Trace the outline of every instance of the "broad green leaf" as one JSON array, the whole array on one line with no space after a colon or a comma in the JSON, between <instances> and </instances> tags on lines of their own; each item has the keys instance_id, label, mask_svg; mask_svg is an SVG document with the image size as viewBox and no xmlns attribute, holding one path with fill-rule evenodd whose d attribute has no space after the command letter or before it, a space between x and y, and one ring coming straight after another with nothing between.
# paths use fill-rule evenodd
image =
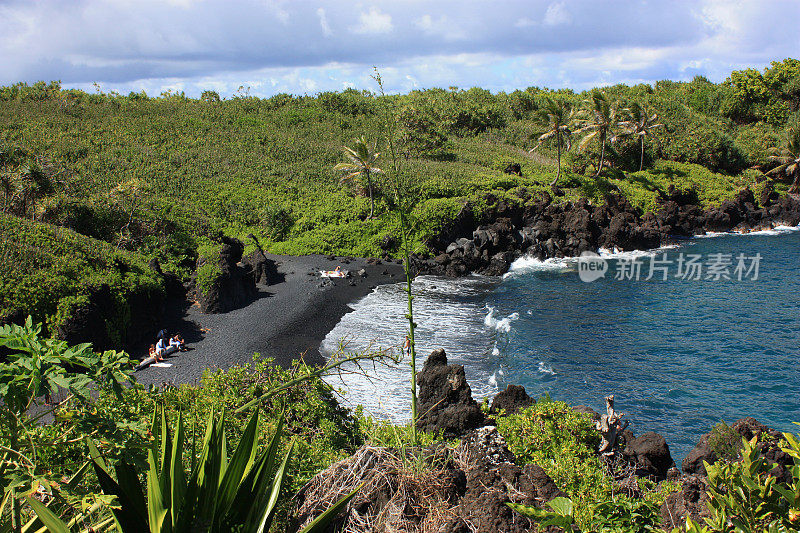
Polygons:
<instances>
[{"instance_id":1,"label":"broad green leaf","mask_svg":"<svg viewBox=\"0 0 800 533\"><path fill-rule=\"evenodd\" d=\"M54 513L44 505L35 499L30 497L26 497L26 501L28 504L34 511L41 521L51 533L70 533L69 529L65 523Z\"/></svg>"},{"instance_id":2,"label":"broad green leaf","mask_svg":"<svg viewBox=\"0 0 800 533\"><path fill-rule=\"evenodd\" d=\"M262 515L257 533L264 533L270 529L274 514L277 509L276 505L283 485L285 473L294 448L294 441L292 441L289 446L283 461L277 470L271 487L270 496Z\"/></svg>"},{"instance_id":3,"label":"broad green leaf","mask_svg":"<svg viewBox=\"0 0 800 533\"><path fill-rule=\"evenodd\" d=\"M173 526L178 523L178 519L186 489L186 476L182 462L182 455L184 444L184 430L182 413L180 413L176 430L171 449L171 454L169 467L170 473L169 477L170 481L170 498L169 507L171 515L171 522Z\"/></svg>"},{"instance_id":4,"label":"broad green leaf","mask_svg":"<svg viewBox=\"0 0 800 533\"><path fill-rule=\"evenodd\" d=\"M564 497L557 497L546 503L549 507L559 514L563 516L571 516L573 513L573 505L572 501L568 498Z\"/></svg>"},{"instance_id":5,"label":"broad green leaf","mask_svg":"<svg viewBox=\"0 0 800 533\"><path fill-rule=\"evenodd\" d=\"M257 450L257 441L259 422L259 410L257 409L252 415L230 460L220 485L217 501L216 515L218 520L227 512L235 498L237 490L240 486L243 478L252 466Z\"/></svg>"},{"instance_id":6,"label":"broad green leaf","mask_svg":"<svg viewBox=\"0 0 800 533\"><path fill-rule=\"evenodd\" d=\"M329 530L331 523L364 485L363 483L349 494L340 500L316 518L304 528L299 533L322 533Z\"/></svg>"},{"instance_id":7,"label":"broad green leaf","mask_svg":"<svg viewBox=\"0 0 800 533\"><path fill-rule=\"evenodd\" d=\"M164 528L165 519L169 511L165 506L164 497L161 488L160 476L157 470L156 463L155 450L148 450L148 457L149 469L147 473L148 520L151 533L168 533L169 529Z\"/></svg>"}]
</instances>

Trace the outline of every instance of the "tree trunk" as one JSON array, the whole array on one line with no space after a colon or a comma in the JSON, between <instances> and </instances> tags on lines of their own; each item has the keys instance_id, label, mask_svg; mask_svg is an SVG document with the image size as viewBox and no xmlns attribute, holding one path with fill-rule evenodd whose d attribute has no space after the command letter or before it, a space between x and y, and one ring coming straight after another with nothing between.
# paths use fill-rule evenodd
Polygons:
<instances>
[{"instance_id":1,"label":"tree trunk","mask_svg":"<svg viewBox=\"0 0 800 533\"><path fill-rule=\"evenodd\" d=\"M639 171L642 171L643 167L644 147L644 138L643 134L640 138L641 149L640 156L640 164Z\"/></svg>"},{"instance_id":2,"label":"tree trunk","mask_svg":"<svg viewBox=\"0 0 800 533\"><path fill-rule=\"evenodd\" d=\"M788 192L794 194L800 192L800 172L795 172L795 177L793 182Z\"/></svg>"},{"instance_id":3,"label":"tree trunk","mask_svg":"<svg viewBox=\"0 0 800 533\"><path fill-rule=\"evenodd\" d=\"M595 177L599 177L600 174L603 168L604 158L604 154L606 142L605 137L602 138L601 147L601 151L598 169L596 173Z\"/></svg>"},{"instance_id":4,"label":"tree trunk","mask_svg":"<svg viewBox=\"0 0 800 533\"><path fill-rule=\"evenodd\" d=\"M368 185L368 192L370 200L370 213L369 217L370 219L374 218L374 203L373 192L371 176L368 170L366 174Z\"/></svg>"},{"instance_id":5,"label":"tree trunk","mask_svg":"<svg viewBox=\"0 0 800 533\"><path fill-rule=\"evenodd\" d=\"M561 167L560 163L561 159L561 139L560 135L557 135L557 175L554 181L550 185L551 187L555 186L559 179L560 179Z\"/></svg>"},{"instance_id":6,"label":"tree trunk","mask_svg":"<svg viewBox=\"0 0 800 533\"><path fill-rule=\"evenodd\" d=\"M618 436L627 428L628 424L627 419L624 424L620 421L624 414L615 412L614 407L614 395L605 396L606 406L606 414L601 416L595 426L601 435L601 442L598 451L605 456L612 456L616 453Z\"/></svg>"}]
</instances>

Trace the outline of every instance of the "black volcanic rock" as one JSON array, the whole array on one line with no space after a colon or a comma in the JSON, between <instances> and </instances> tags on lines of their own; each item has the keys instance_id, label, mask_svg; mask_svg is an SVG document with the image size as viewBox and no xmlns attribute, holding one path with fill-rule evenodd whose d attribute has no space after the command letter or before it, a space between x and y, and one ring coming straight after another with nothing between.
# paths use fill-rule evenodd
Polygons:
<instances>
[{"instance_id":1,"label":"black volcanic rock","mask_svg":"<svg viewBox=\"0 0 800 533\"><path fill-rule=\"evenodd\" d=\"M661 204L657 210L642 215L619 193L608 193L602 205L593 205L586 199L554 204L550 193L542 192L534 199L524 190L519 198L526 203L519 204L487 194L481 200L490 206L483 214L484 223L479 226L468 203L457 217L428 242L433 259L413 258L414 272L458 277L474 273L497 276L506 273L514 260L524 254L541 259L574 256L601 248L626 250L653 249L676 238L685 238L711 231L746 231L771 227L778 223L796 225L800 223L800 201L790 195L778 197L766 185L759 206L750 188L741 189L734 198L703 210L700 206L696 189L680 190L671 185L666 192L659 191Z\"/></svg>"},{"instance_id":2,"label":"black volcanic rock","mask_svg":"<svg viewBox=\"0 0 800 533\"><path fill-rule=\"evenodd\" d=\"M730 427L736 434L747 440L751 440L754 436L758 436L758 446L763 456L773 467L771 473L779 482L787 482L791 480L791 474L789 470L793 462L790 456L781 450L779 444L783 434L760 423L752 417L746 417L735 422ZM704 461L713 465L719 458L709 442L712 436L712 431L701 436L696 446L691 450L682 463L682 470L687 474L695 474L706 475Z\"/></svg>"},{"instance_id":3,"label":"black volcanic rock","mask_svg":"<svg viewBox=\"0 0 800 533\"><path fill-rule=\"evenodd\" d=\"M637 469L637 477L650 477L657 481L666 480L667 472L674 464L665 438L656 432L648 432L627 442L623 453Z\"/></svg>"},{"instance_id":4,"label":"black volcanic rock","mask_svg":"<svg viewBox=\"0 0 800 533\"><path fill-rule=\"evenodd\" d=\"M703 523L703 518L710 517L710 513L707 505L708 497L706 491L708 487L706 477L695 474L683 478L681 489L667 495L660 511L662 522L662 526L667 532L676 527L681 527L685 525L687 516L691 517L694 521Z\"/></svg>"},{"instance_id":5,"label":"black volcanic rock","mask_svg":"<svg viewBox=\"0 0 800 533\"><path fill-rule=\"evenodd\" d=\"M535 399L528 395L524 387L517 385L509 384L505 390L499 393L494 397L491 405L490 412L496 413L503 409L506 414L511 414L520 409L523 409L532 405L535 403Z\"/></svg>"},{"instance_id":6,"label":"black volcanic rock","mask_svg":"<svg viewBox=\"0 0 800 533\"><path fill-rule=\"evenodd\" d=\"M479 427L484 423L484 416L477 403L472 397L470 387L466 380L463 365L449 365L444 350L438 349L430 354L422 369L417 375L417 381L419 388L418 399L419 403L418 410L420 416L416 424L422 430L432 432L441 430L447 438L461 435L472 429Z\"/></svg>"},{"instance_id":7,"label":"black volcanic rock","mask_svg":"<svg viewBox=\"0 0 800 533\"><path fill-rule=\"evenodd\" d=\"M222 246L217 258L198 257L198 269L210 261L216 263L221 273L209 287L196 287L195 294L202 310L205 313L224 313L243 306L251 302L257 294L254 273L251 267L247 267L240 263L244 249L244 245L240 240L228 237L222 237Z\"/></svg>"}]
</instances>

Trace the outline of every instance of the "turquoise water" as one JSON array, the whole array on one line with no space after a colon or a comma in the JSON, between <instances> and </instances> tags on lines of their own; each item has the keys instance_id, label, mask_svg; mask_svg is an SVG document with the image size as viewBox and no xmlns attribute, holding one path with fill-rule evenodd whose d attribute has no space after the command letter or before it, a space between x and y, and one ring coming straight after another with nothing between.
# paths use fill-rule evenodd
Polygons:
<instances>
[{"instance_id":1,"label":"turquoise water","mask_svg":"<svg viewBox=\"0 0 800 533\"><path fill-rule=\"evenodd\" d=\"M642 265L641 279L613 279L621 261L630 261L631 254L609 255L607 277L588 283L580 281L575 260L546 261L520 260L503 280L475 277L462 280L427 278L417 281L417 305L421 351L444 346L452 362L464 364L468 379L477 396L492 395L509 383L522 384L533 397L548 393L552 398L602 409L604 395L615 394L618 410L625 412L635 433L651 430L664 434L677 461L681 459L702 434L721 419L730 422L747 415L780 430L792 430L794 421L800 422L800 278L800 231L772 231L744 236L725 235L688 241L679 247L636 256ZM325 341L330 347L334 339L348 338L352 347L397 345L403 340L402 292L390 285L359 302ZM401 420L407 418L407 368L402 367L374 369L372 381L347 376L337 383L348 391L347 402L363 404L376 415ZM661 272L646 282L651 257L675 262L680 254L699 254L706 269L712 254L730 254L734 260L728 271L735 279L706 280L677 278L677 264L667 265L668 280L661 280ZM738 254L744 254L750 267L753 255L760 254L758 278L752 272L739 282L734 271Z\"/></svg>"}]
</instances>

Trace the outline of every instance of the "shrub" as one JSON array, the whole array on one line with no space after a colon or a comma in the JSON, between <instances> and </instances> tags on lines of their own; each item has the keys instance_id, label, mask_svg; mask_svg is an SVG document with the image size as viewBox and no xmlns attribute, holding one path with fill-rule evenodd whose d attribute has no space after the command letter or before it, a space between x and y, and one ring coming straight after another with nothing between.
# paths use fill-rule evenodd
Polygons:
<instances>
[{"instance_id":1,"label":"shrub","mask_svg":"<svg viewBox=\"0 0 800 533\"><path fill-rule=\"evenodd\" d=\"M222 271L219 265L215 262L208 261L197 268L196 287L200 294L208 295L218 282L222 275Z\"/></svg>"},{"instance_id":2,"label":"shrub","mask_svg":"<svg viewBox=\"0 0 800 533\"><path fill-rule=\"evenodd\" d=\"M708 444L709 448L713 451L718 459L725 462L735 462L739 457L741 446L741 436L732 428L723 421L722 421L713 427L709 437Z\"/></svg>"},{"instance_id":3,"label":"shrub","mask_svg":"<svg viewBox=\"0 0 800 533\"><path fill-rule=\"evenodd\" d=\"M757 445L757 436L749 441L742 439L741 460L733 463L718 462L713 465L704 462L708 477L708 507L712 517L704 519L708 526L705 531L721 532L736 531L797 531L797 525L800 520L800 443L795 435L784 433L787 445L783 450L794 459L795 465L791 468L792 480L789 486L781 485L770 473L772 467L762 456ZM687 517L686 531L703 531L700 526Z\"/></svg>"},{"instance_id":4,"label":"shrub","mask_svg":"<svg viewBox=\"0 0 800 533\"><path fill-rule=\"evenodd\" d=\"M599 443L599 438L588 415L575 412L568 404L544 398L532 406L497 420L498 431L503 435L510 449L522 464L535 463L542 467L558 486L568 494L574 503L576 520L580 526L589 525L592 513L591 503L610 496L612 487L601 462L594 450Z\"/></svg>"}]
</instances>

